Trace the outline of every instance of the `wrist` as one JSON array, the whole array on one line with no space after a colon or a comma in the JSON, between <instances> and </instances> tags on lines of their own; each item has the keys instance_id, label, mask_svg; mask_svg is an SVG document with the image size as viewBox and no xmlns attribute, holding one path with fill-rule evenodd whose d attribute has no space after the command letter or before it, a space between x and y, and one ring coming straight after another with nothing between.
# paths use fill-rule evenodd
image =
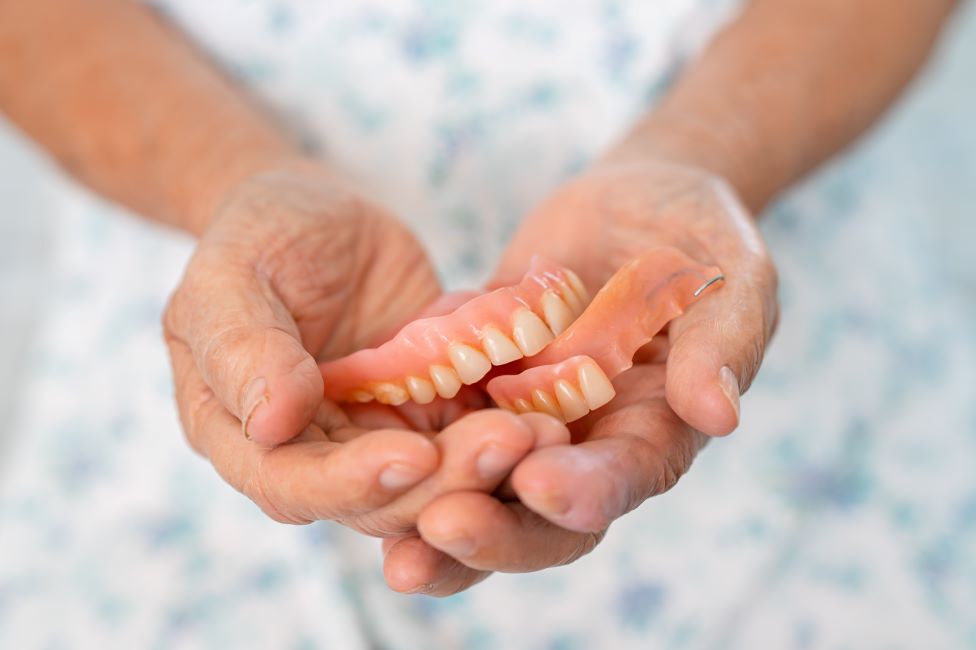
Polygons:
<instances>
[{"instance_id":1,"label":"wrist","mask_svg":"<svg viewBox=\"0 0 976 650\"><path fill-rule=\"evenodd\" d=\"M714 119L701 112L674 111L663 108L646 117L621 141L604 156L600 163L617 164L668 164L692 168L719 178L732 187L753 214L757 214L786 185L756 134L746 120L736 120L734 115L725 115L720 119Z\"/></svg>"},{"instance_id":2,"label":"wrist","mask_svg":"<svg viewBox=\"0 0 976 650\"><path fill-rule=\"evenodd\" d=\"M296 151L282 148L256 150L242 154L238 153L229 159L214 157L213 162L198 166L184 184L186 195L182 208L183 218L179 223L183 228L197 236L204 232L221 210L221 206L227 202L229 197L262 177L271 177L282 173L312 178L320 178L325 182L335 182L335 178L331 171L321 162L305 156Z\"/></svg>"}]
</instances>

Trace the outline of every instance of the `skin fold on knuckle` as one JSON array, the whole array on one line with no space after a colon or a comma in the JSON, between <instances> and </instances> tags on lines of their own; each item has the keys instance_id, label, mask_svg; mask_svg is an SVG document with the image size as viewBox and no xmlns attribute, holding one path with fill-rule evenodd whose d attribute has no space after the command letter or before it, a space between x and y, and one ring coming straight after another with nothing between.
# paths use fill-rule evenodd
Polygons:
<instances>
[{"instance_id":1,"label":"skin fold on knuckle","mask_svg":"<svg viewBox=\"0 0 976 650\"><path fill-rule=\"evenodd\" d=\"M273 487L272 473L269 469L269 460L275 451L271 450L260 454L258 461L254 466L253 471L249 473L245 464L241 460L241 466L236 473L241 477L239 481L239 491L250 499L269 517L277 522L285 524L303 525L311 523L317 517L310 517L305 513L293 513L282 505L282 499L277 488Z\"/></svg>"}]
</instances>

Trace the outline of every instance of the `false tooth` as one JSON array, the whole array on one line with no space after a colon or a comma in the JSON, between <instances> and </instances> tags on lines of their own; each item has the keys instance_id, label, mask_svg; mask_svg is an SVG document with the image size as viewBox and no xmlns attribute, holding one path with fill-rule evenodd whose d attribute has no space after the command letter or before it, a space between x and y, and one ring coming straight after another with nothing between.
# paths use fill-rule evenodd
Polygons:
<instances>
[{"instance_id":1,"label":"false tooth","mask_svg":"<svg viewBox=\"0 0 976 650\"><path fill-rule=\"evenodd\" d=\"M481 343L493 365L503 365L519 359L523 356L521 352L514 342L502 333L499 329L490 326L481 331L482 339Z\"/></svg>"},{"instance_id":2,"label":"false tooth","mask_svg":"<svg viewBox=\"0 0 976 650\"><path fill-rule=\"evenodd\" d=\"M615 396L615 390L603 371L594 362L589 362L579 367L578 374L579 384L589 409L594 410L607 403Z\"/></svg>"},{"instance_id":3,"label":"false tooth","mask_svg":"<svg viewBox=\"0 0 976 650\"><path fill-rule=\"evenodd\" d=\"M527 400L522 398L518 398L514 400L513 406L517 413L524 413L533 412L533 407L531 403Z\"/></svg>"},{"instance_id":4,"label":"false tooth","mask_svg":"<svg viewBox=\"0 0 976 650\"><path fill-rule=\"evenodd\" d=\"M553 338L552 333L541 319L534 312L521 307L515 314L513 320L513 337L519 348L525 356L531 356L542 350Z\"/></svg>"},{"instance_id":5,"label":"false tooth","mask_svg":"<svg viewBox=\"0 0 976 650\"><path fill-rule=\"evenodd\" d=\"M432 365L429 370L430 375L437 392L442 397L448 399L453 398L457 393L462 385L460 379L453 369L440 365Z\"/></svg>"},{"instance_id":6,"label":"false tooth","mask_svg":"<svg viewBox=\"0 0 976 650\"><path fill-rule=\"evenodd\" d=\"M542 295L541 304L545 319L554 334L557 336L567 329L571 323L575 320L575 316L572 310L554 290L548 290Z\"/></svg>"},{"instance_id":7,"label":"false tooth","mask_svg":"<svg viewBox=\"0 0 976 650\"><path fill-rule=\"evenodd\" d=\"M351 396L354 401L362 403L366 403L371 401L375 398L373 394L367 391L362 390L358 390L353 392Z\"/></svg>"},{"instance_id":8,"label":"false tooth","mask_svg":"<svg viewBox=\"0 0 976 650\"><path fill-rule=\"evenodd\" d=\"M517 412L514 406L506 400L500 399L495 401L495 403L498 408L514 412Z\"/></svg>"},{"instance_id":9,"label":"false tooth","mask_svg":"<svg viewBox=\"0 0 976 650\"><path fill-rule=\"evenodd\" d=\"M483 353L468 345L459 343L452 343L448 349L448 356L459 377L464 384L474 384L486 375L493 365Z\"/></svg>"},{"instance_id":10,"label":"false tooth","mask_svg":"<svg viewBox=\"0 0 976 650\"><path fill-rule=\"evenodd\" d=\"M434 400L436 393L433 384L428 380L413 376L408 376L405 381L406 386L412 400L419 404L427 404Z\"/></svg>"},{"instance_id":11,"label":"false tooth","mask_svg":"<svg viewBox=\"0 0 976 650\"><path fill-rule=\"evenodd\" d=\"M373 385L373 391L378 402L391 405L399 405L405 403L409 398L407 391L403 388L395 384L387 382L382 382Z\"/></svg>"},{"instance_id":12,"label":"false tooth","mask_svg":"<svg viewBox=\"0 0 976 650\"><path fill-rule=\"evenodd\" d=\"M580 297L567 281L560 279L558 282L559 288L563 298L573 312L577 316L582 313L586 306L586 304Z\"/></svg>"},{"instance_id":13,"label":"false tooth","mask_svg":"<svg viewBox=\"0 0 976 650\"><path fill-rule=\"evenodd\" d=\"M554 392L560 408L567 422L571 422L585 416L590 410L587 406L583 397L577 389L573 387L571 383L565 380L558 380L554 386Z\"/></svg>"},{"instance_id":14,"label":"false tooth","mask_svg":"<svg viewBox=\"0 0 976 650\"><path fill-rule=\"evenodd\" d=\"M539 389L532 390L532 403L536 411L549 414L563 421L563 418L556 401L551 395Z\"/></svg>"},{"instance_id":15,"label":"false tooth","mask_svg":"<svg viewBox=\"0 0 976 650\"><path fill-rule=\"evenodd\" d=\"M590 301L589 295L584 285L578 275L570 269L565 269L565 273L570 285L574 289L585 307Z\"/></svg>"}]
</instances>

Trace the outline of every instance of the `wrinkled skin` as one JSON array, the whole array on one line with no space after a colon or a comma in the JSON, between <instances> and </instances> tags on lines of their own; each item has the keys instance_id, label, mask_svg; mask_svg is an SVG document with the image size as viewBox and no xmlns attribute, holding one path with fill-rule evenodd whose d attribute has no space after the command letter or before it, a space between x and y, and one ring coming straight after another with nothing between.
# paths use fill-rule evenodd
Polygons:
<instances>
[{"instance_id":1,"label":"wrinkled skin","mask_svg":"<svg viewBox=\"0 0 976 650\"><path fill-rule=\"evenodd\" d=\"M177 403L188 440L230 484L256 502L269 516L281 522L302 523L323 519L336 520L367 534L389 536L414 530L421 507L437 496L456 490L492 492L529 451L547 444L567 443L569 435L565 427L544 417L522 417L493 409L474 411L458 403L405 414L377 405L345 411L323 399L323 381L316 361L345 355L412 317L440 294L440 287L426 256L409 232L390 216L323 172L290 170L264 173L237 184L221 203L164 315L164 328L174 370Z\"/></svg>"},{"instance_id":2,"label":"wrinkled skin","mask_svg":"<svg viewBox=\"0 0 976 650\"><path fill-rule=\"evenodd\" d=\"M417 534L385 541L385 574L395 589L445 595L461 591L494 571L526 572L571 562L593 549L612 521L649 498L672 488L710 436L729 434L739 423L739 396L754 378L777 320L776 273L750 216L725 183L694 169L658 163L620 164L605 162L560 189L527 218L505 254L494 281L499 285L515 281L535 252L575 269L591 290L598 288L623 264L656 245L674 245L700 261L721 267L727 276L725 286L706 297L669 325L667 338L650 344L638 354L637 365L614 381L618 394L612 404L570 426L576 445L534 450L515 470L510 483L519 501L505 504L483 493L465 490L441 496L422 509Z\"/></svg>"}]
</instances>

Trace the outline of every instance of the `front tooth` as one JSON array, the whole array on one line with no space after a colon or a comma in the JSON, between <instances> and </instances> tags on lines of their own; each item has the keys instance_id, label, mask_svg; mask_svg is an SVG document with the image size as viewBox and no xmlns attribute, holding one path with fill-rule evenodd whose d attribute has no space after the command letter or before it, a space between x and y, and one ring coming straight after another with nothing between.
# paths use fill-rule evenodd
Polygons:
<instances>
[{"instance_id":1,"label":"front tooth","mask_svg":"<svg viewBox=\"0 0 976 650\"><path fill-rule=\"evenodd\" d=\"M568 305L559 296L554 290L548 290L543 295L541 299L541 304L546 321L553 332L557 336L567 329L576 317Z\"/></svg>"},{"instance_id":2,"label":"front tooth","mask_svg":"<svg viewBox=\"0 0 976 650\"><path fill-rule=\"evenodd\" d=\"M371 401L375 398L373 394L367 391L362 390L358 390L353 392L351 396L354 401L362 403L366 403Z\"/></svg>"},{"instance_id":3,"label":"front tooth","mask_svg":"<svg viewBox=\"0 0 976 650\"><path fill-rule=\"evenodd\" d=\"M578 374L579 383L587 404L592 411L607 403L615 396L615 391L611 383L603 371L595 363L589 362L580 367Z\"/></svg>"},{"instance_id":4,"label":"front tooth","mask_svg":"<svg viewBox=\"0 0 976 650\"><path fill-rule=\"evenodd\" d=\"M395 384L387 382L378 383L373 386L373 391L378 402L391 405L399 405L405 403L409 398L407 391L403 388Z\"/></svg>"},{"instance_id":5,"label":"front tooth","mask_svg":"<svg viewBox=\"0 0 976 650\"><path fill-rule=\"evenodd\" d=\"M552 333L538 316L528 309L520 308L515 314L513 320L513 337L519 348L525 356L531 356L542 350L553 338Z\"/></svg>"},{"instance_id":6,"label":"front tooth","mask_svg":"<svg viewBox=\"0 0 976 650\"><path fill-rule=\"evenodd\" d=\"M570 269L565 269L566 276L570 284L577 294L585 307L590 301L589 295L584 285L578 275Z\"/></svg>"},{"instance_id":7,"label":"front tooth","mask_svg":"<svg viewBox=\"0 0 976 650\"><path fill-rule=\"evenodd\" d=\"M503 365L519 359L523 356L521 352L514 342L506 336L498 329L494 327L487 327L482 332L482 344L493 365Z\"/></svg>"},{"instance_id":8,"label":"front tooth","mask_svg":"<svg viewBox=\"0 0 976 650\"><path fill-rule=\"evenodd\" d=\"M518 413L524 413L533 412L533 407L531 403L527 400L522 398L518 398L514 400L513 406Z\"/></svg>"},{"instance_id":9,"label":"front tooth","mask_svg":"<svg viewBox=\"0 0 976 650\"><path fill-rule=\"evenodd\" d=\"M547 393L539 389L532 390L532 404L536 411L549 414L563 421L562 413L561 415L558 405L555 399Z\"/></svg>"},{"instance_id":10,"label":"front tooth","mask_svg":"<svg viewBox=\"0 0 976 650\"><path fill-rule=\"evenodd\" d=\"M573 387L571 383L565 380L560 380L555 383L554 388L555 396L566 421L569 422L576 420L586 415L590 411L583 397L577 389Z\"/></svg>"},{"instance_id":11,"label":"front tooth","mask_svg":"<svg viewBox=\"0 0 976 650\"><path fill-rule=\"evenodd\" d=\"M463 384L473 384L485 376L492 366L491 362L483 353L468 345L453 342L448 349L448 356Z\"/></svg>"},{"instance_id":12,"label":"front tooth","mask_svg":"<svg viewBox=\"0 0 976 650\"><path fill-rule=\"evenodd\" d=\"M440 365L432 365L429 370L434 385L438 394L442 397L448 399L453 398L457 393L462 385L460 379L453 369Z\"/></svg>"},{"instance_id":13,"label":"front tooth","mask_svg":"<svg viewBox=\"0 0 976 650\"><path fill-rule=\"evenodd\" d=\"M436 393L433 384L428 380L413 376L408 376L405 381L406 386L412 400L419 404L426 404L431 402L436 397Z\"/></svg>"}]
</instances>

